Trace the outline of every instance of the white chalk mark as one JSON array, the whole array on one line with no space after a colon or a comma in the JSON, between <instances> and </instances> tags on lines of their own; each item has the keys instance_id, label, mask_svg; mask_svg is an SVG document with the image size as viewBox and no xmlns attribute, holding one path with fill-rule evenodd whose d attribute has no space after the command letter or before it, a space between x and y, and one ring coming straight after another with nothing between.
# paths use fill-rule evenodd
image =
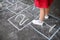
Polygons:
<instances>
[{"instance_id":1,"label":"white chalk mark","mask_svg":"<svg viewBox=\"0 0 60 40\"><path fill-rule=\"evenodd\" d=\"M21 6L18 7L17 4L20 3L23 5L29 6L28 5L18 1L19 2L16 2L15 6L15 10L16 10L20 8L24 8Z\"/></svg>"},{"instance_id":2,"label":"white chalk mark","mask_svg":"<svg viewBox=\"0 0 60 40\"><path fill-rule=\"evenodd\" d=\"M13 3L12 3L7 0L6 0L9 4L13 5Z\"/></svg>"},{"instance_id":3,"label":"white chalk mark","mask_svg":"<svg viewBox=\"0 0 60 40\"><path fill-rule=\"evenodd\" d=\"M7 7L8 10L13 13L17 14L17 13L11 10Z\"/></svg>"},{"instance_id":4,"label":"white chalk mark","mask_svg":"<svg viewBox=\"0 0 60 40\"><path fill-rule=\"evenodd\" d=\"M36 7L34 5L32 10L35 10Z\"/></svg>"},{"instance_id":5,"label":"white chalk mark","mask_svg":"<svg viewBox=\"0 0 60 40\"><path fill-rule=\"evenodd\" d=\"M29 23L17 31L21 31L26 27L30 27L28 25L32 24L31 23L30 21Z\"/></svg>"},{"instance_id":6,"label":"white chalk mark","mask_svg":"<svg viewBox=\"0 0 60 40\"><path fill-rule=\"evenodd\" d=\"M30 19L27 19L23 21L23 18L22 20L19 24L19 25L23 25L25 22L29 20ZM22 24L22 22L23 22L23 23Z\"/></svg>"},{"instance_id":7,"label":"white chalk mark","mask_svg":"<svg viewBox=\"0 0 60 40\"><path fill-rule=\"evenodd\" d=\"M18 7L18 2L16 2L15 7L14 11L15 10L16 10L20 8L24 8L21 6ZM22 2L21 5L23 5Z\"/></svg>"},{"instance_id":8,"label":"white chalk mark","mask_svg":"<svg viewBox=\"0 0 60 40\"><path fill-rule=\"evenodd\" d=\"M30 25L34 30L46 38L49 39L49 38L42 33L40 32L35 28L31 25Z\"/></svg>"},{"instance_id":9,"label":"white chalk mark","mask_svg":"<svg viewBox=\"0 0 60 40\"><path fill-rule=\"evenodd\" d=\"M51 40L56 34L60 29L59 27L59 30L58 28L56 32L54 32L54 33L50 38L49 40Z\"/></svg>"},{"instance_id":10,"label":"white chalk mark","mask_svg":"<svg viewBox=\"0 0 60 40\"><path fill-rule=\"evenodd\" d=\"M32 6L27 6L26 8L22 10L17 14L15 15L18 15L30 7Z\"/></svg>"},{"instance_id":11,"label":"white chalk mark","mask_svg":"<svg viewBox=\"0 0 60 40\"><path fill-rule=\"evenodd\" d=\"M31 25L29 26L31 27L37 32L49 40L51 40L56 34L60 29L60 28L58 29L56 29L58 30L54 32L54 33L50 38L46 36L42 33L40 32L35 28Z\"/></svg>"},{"instance_id":12,"label":"white chalk mark","mask_svg":"<svg viewBox=\"0 0 60 40\"><path fill-rule=\"evenodd\" d=\"M15 12L9 9L9 7L13 6L12 5L6 8L8 9L8 10L16 14L18 14L22 12L28 8L31 7L27 5L27 7L22 10L18 13ZM15 10L17 9L17 4L16 3L18 2L18 1L15 3L16 5ZM25 6L25 4L21 2L21 4L24 4ZM18 8L19 8L19 7L18 6Z\"/></svg>"},{"instance_id":13,"label":"white chalk mark","mask_svg":"<svg viewBox=\"0 0 60 40\"><path fill-rule=\"evenodd\" d=\"M7 20L11 23L9 24L11 24L17 29L19 30L19 28L14 24L10 21L10 19ZM10 18L16 17L14 16Z\"/></svg>"},{"instance_id":14,"label":"white chalk mark","mask_svg":"<svg viewBox=\"0 0 60 40\"><path fill-rule=\"evenodd\" d=\"M16 5L15 7L15 11L18 7L17 6L17 2L15 5Z\"/></svg>"},{"instance_id":15,"label":"white chalk mark","mask_svg":"<svg viewBox=\"0 0 60 40\"><path fill-rule=\"evenodd\" d=\"M56 25L55 23L53 26L51 26L45 22L44 22L46 25L50 27L49 32L51 32Z\"/></svg>"},{"instance_id":16,"label":"white chalk mark","mask_svg":"<svg viewBox=\"0 0 60 40\"><path fill-rule=\"evenodd\" d=\"M50 33L56 25L56 24L50 28L49 31Z\"/></svg>"},{"instance_id":17,"label":"white chalk mark","mask_svg":"<svg viewBox=\"0 0 60 40\"><path fill-rule=\"evenodd\" d=\"M20 20L19 25L23 25L25 22L29 20L30 19L26 19L25 21L26 16L24 14L20 14L16 16L15 19L16 20L19 16L24 17Z\"/></svg>"},{"instance_id":18,"label":"white chalk mark","mask_svg":"<svg viewBox=\"0 0 60 40\"><path fill-rule=\"evenodd\" d=\"M13 16L12 17L8 19L9 23L13 25L18 31L21 31L30 24L32 23L30 21L28 24L21 28L19 28L9 20L11 19L17 15Z\"/></svg>"},{"instance_id":19,"label":"white chalk mark","mask_svg":"<svg viewBox=\"0 0 60 40\"><path fill-rule=\"evenodd\" d=\"M51 27L53 26L51 26L45 22L44 22L47 26Z\"/></svg>"},{"instance_id":20,"label":"white chalk mark","mask_svg":"<svg viewBox=\"0 0 60 40\"><path fill-rule=\"evenodd\" d=\"M23 16L24 19L25 17L25 15L24 14L20 14L16 16L15 19L16 20L19 16Z\"/></svg>"},{"instance_id":21,"label":"white chalk mark","mask_svg":"<svg viewBox=\"0 0 60 40\"><path fill-rule=\"evenodd\" d=\"M9 20L16 16L16 15L13 16L8 19Z\"/></svg>"},{"instance_id":22,"label":"white chalk mark","mask_svg":"<svg viewBox=\"0 0 60 40\"><path fill-rule=\"evenodd\" d=\"M28 24L31 24L29 23L23 27L19 29L16 25L11 22L10 19L11 19L15 16L11 17L7 20L11 23L9 24L11 24L19 31L23 30ZM21 13L25 10L31 6L29 6L27 7L20 12ZM16 14L16 15L20 15L18 14L17 14L14 12L10 10L12 12Z\"/></svg>"}]
</instances>

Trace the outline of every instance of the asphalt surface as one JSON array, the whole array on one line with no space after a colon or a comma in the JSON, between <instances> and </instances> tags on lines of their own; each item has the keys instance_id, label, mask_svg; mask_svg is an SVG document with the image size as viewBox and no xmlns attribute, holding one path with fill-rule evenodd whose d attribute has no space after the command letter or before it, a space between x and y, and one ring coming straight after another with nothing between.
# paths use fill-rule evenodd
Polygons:
<instances>
[{"instance_id":1,"label":"asphalt surface","mask_svg":"<svg viewBox=\"0 0 60 40\"><path fill-rule=\"evenodd\" d=\"M45 23L44 24L43 26L35 25L31 22L32 20L37 19L39 18L39 8L35 7L33 3L33 0L4 0L2 2L3 7L2 8L0 8L0 40L60 40L60 5L59 4L60 4L60 0L54 0L53 4L51 5L51 7L50 6L49 19L46 20L44 20ZM54 26L54 25L56 25ZM52 29L52 30L51 29ZM51 30L51 31L50 30ZM49 31L50 31L50 32Z\"/></svg>"}]
</instances>

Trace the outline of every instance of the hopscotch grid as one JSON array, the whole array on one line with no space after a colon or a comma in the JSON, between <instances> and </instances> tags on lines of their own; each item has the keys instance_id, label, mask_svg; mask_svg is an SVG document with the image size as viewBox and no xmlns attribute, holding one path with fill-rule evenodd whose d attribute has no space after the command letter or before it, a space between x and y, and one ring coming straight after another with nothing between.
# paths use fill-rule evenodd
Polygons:
<instances>
[{"instance_id":1,"label":"hopscotch grid","mask_svg":"<svg viewBox=\"0 0 60 40\"><path fill-rule=\"evenodd\" d=\"M27 26L29 25L33 22L32 21L30 22L22 28L17 31L22 31L25 27L29 27ZM36 19L38 17L37 15Z\"/></svg>"},{"instance_id":2,"label":"hopscotch grid","mask_svg":"<svg viewBox=\"0 0 60 40\"><path fill-rule=\"evenodd\" d=\"M8 19L9 23L13 25L15 28L19 30L18 26L17 28L16 25L11 22L10 19L16 16L14 14L14 16Z\"/></svg>"},{"instance_id":3,"label":"hopscotch grid","mask_svg":"<svg viewBox=\"0 0 60 40\"><path fill-rule=\"evenodd\" d=\"M23 27L20 29L13 23L9 20L14 17L16 16L14 16L9 19L8 20L10 23L11 24L18 30L21 30L25 27Z\"/></svg>"},{"instance_id":4,"label":"hopscotch grid","mask_svg":"<svg viewBox=\"0 0 60 40\"><path fill-rule=\"evenodd\" d=\"M7 7L9 8L10 7L17 3L17 2L13 4L12 5L12 2L10 6ZM10 3L9 1L6 2Z\"/></svg>"},{"instance_id":5,"label":"hopscotch grid","mask_svg":"<svg viewBox=\"0 0 60 40\"><path fill-rule=\"evenodd\" d=\"M42 35L49 40L51 40L56 33L60 30L60 28L49 38L46 36L33 27L33 29L35 29L35 31L36 31ZM20 31L24 29L24 28L30 24L31 24L31 22L29 23L22 28L18 30ZM30 25L31 27L33 26L31 25Z\"/></svg>"},{"instance_id":6,"label":"hopscotch grid","mask_svg":"<svg viewBox=\"0 0 60 40\"><path fill-rule=\"evenodd\" d=\"M14 17L15 17L15 15L7 20L10 22L17 30L18 28L18 31L21 31L22 30L30 24L32 22L30 22L26 25L23 27L19 29L19 28L9 20Z\"/></svg>"},{"instance_id":7,"label":"hopscotch grid","mask_svg":"<svg viewBox=\"0 0 60 40\"><path fill-rule=\"evenodd\" d=\"M18 14L16 13L17 12L11 11L8 7L7 9L13 13L14 13L18 15L20 13L24 11L24 10L28 8L27 6L25 9L21 10Z\"/></svg>"},{"instance_id":8,"label":"hopscotch grid","mask_svg":"<svg viewBox=\"0 0 60 40\"><path fill-rule=\"evenodd\" d=\"M25 10L31 6L29 6L27 7L18 13L21 13ZM8 20L11 24L13 23L9 20L15 16L13 16L8 19ZM14 12L10 10L12 12L16 14L16 15L20 15L18 14L17 14ZM16 28L19 30L22 30L24 27L20 29ZM13 25L15 28L17 27L13 24Z\"/></svg>"},{"instance_id":9,"label":"hopscotch grid","mask_svg":"<svg viewBox=\"0 0 60 40\"><path fill-rule=\"evenodd\" d=\"M6 10L9 6L10 8L13 4L9 5L10 6L6 5L5 3L6 7ZM4 4L4 2L2 3Z\"/></svg>"},{"instance_id":10,"label":"hopscotch grid","mask_svg":"<svg viewBox=\"0 0 60 40\"><path fill-rule=\"evenodd\" d=\"M19 31L24 29L25 27L31 23L31 22L26 25L20 29L15 25L15 27L14 24L9 20L12 18L14 17L12 17L7 20L12 24L12 25L19 30ZM55 32L54 33L49 39L46 35L45 38L47 38L49 40L51 40L54 36L60 29L60 28ZM20 12L19 13L23 12L25 10L31 6L29 6L27 7ZM34 30L43 35L43 34L38 31L38 30L33 27L31 28L36 29ZM10 10L12 12L16 14L16 13ZM21 3L23 3L22 1ZM31 24L30 26L32 26ZM50 27L50 26L49 25L49 27Z\"/></svg>"},{"instance_id":11,"label":"hopscotch grid","mask_svg":"<svg viewBox=\"0 0 60 40\"><path fill-rule=\"evenodd\" d=\"M60 29L60 28L56 30L50 38L45 35L44 34L40 32L30 24L31 27L38 33L42 35L49 40L51 40ZM35 17L38 18L40 16Z\"/></svg>"},{"instance_id":12,"label":"hopscotch grid","mask_svg":"<svg viewBox=\"0 0 60 40\"><path fill-rule=\"evenodd\" d=\"M17 28L18 27L14 25L14 24L9 20L15 16L15 15L11 17L7 20L12 24L12 25L19 30L21 30L25 28L26 27L20 28L22 29ZM24 11L25 9L20 12L20 13ZM28 6L26 9L29 8ZM28 24L29 24L29 23L28 22Z\"/></svg>"},{"instance_id":13,"label":"hopscotch grid","mask_svg":"<svg viewBox=\"0 0 60 40\"><path fill-rule=\"evenodd\" d=\"M55 33L54 31L54 33L50 38L49 40L51 40L56 34L60 29L59 27L56 31Z\"/></svg>"},{"instance_id":14,"label":"hopscotch grid","mask_svg":"<svg viewBox=\"0 0 60 40\"><path fill-rule=\"evenodd\" d=\"M17 29L19 30L18 26L17 28L16 25L14 25L10 20L8 20L10 23L11 24Z\"/></svg>"},{"instance_id":15,"label":"hopscotch grid","mask_svg":"<svg viewBox=\"0 0 60 40\"><path fill-rule=\"evenodd\" d=\"M15 15L18 15L30 7L29 5L27 8L26 6L26 8L22 10L17 14Z\"/></svg>"},{"instance_id":16,"label":"hopscotch grid","mask_svg":"<svg viewBox=\"0 0 60 40\"><path fill-rule=\"evenodd\" d=\"M31 27L38 33L43 35L41 36L43 36L48 39L49 39L49 38L40 32L30 24L30 28ZM36 19L40 16L38 16L34 19ZM31 20L31 22L32 22L32 21Z\"/></svg>"},{"instance_id":17,"label":"hopscotch grid","mask_svg":"<svg viewBox=\"0 0 60 40\"><path fill-rule=\"evenodd\" d=\"M52 36L50 38L45 35L39 31L31 25L30 25L35 31L43 36L49 40L51 40L56 34L60 29L60 28L56 30Z\"/></svg>"},{"instance_id":18,"label":"hopscotch grid","mask_svg":"<svg viewBox=\"0 0 60 40\"><path fill-rule=\"evenodd\" d=\"M53 31L51 30L57 25L55 24L52 26L51 26L45 22L44 22L49 28L50 26L49 32Z\"/></svg>"},{"instance_id":19,"label":"hopscotch grid","mask_svg":"<svg viewBox=\"0 0 60 40\"><path fill-rule=\"evenodd\" d=\"M29 6L29 5L23 3L23 2L18 1L14 4L20 3L24 5ZM21 7L22 8L20 5L19 8Z\"/></svg>"},{"instance_id":20,"label":"hopscotch grid","mask_svg":"<svg viewBox=\"0 0 60 40\"><path fill-rule=\"evenodd\" d=\"M15 17L15 15L8 19L8 20L14 27L18 29L18 31L21 31L22 30L30 24L32 23L30 22L26 25L20 29L9 20L14 17Z\"/></svg>"},{"instance_id":21,"label":"hopscotch grid","mask_svg":"<svg viewBox=\"0 0 60 40\"><path fill-rule=\"evenodd\" d=\"M35 31L43 36L48 39L50 39L42 33L40 32L35 28L31 25L29 26L32 27Z\"/></svg>"},{"instance_id":22,"label":"hopscotch grid","mask_svg":"<svg viewBox=\"0 0 60 40\"><path fill-rule=\"evenodd\" d=\"M7 7L10 7L20 2L20 3L24 5L29 6L29 5L22 3L24 2L18 1L10 6ZM9 3L9 2L8 1L8 3Z\"/></svg>"},{"instance_id":23,"label":"hopscotch grid","mask_svg":"<svg viewBox=\"0 0 60 40\"><path fill-rule=\"evenodd\" d=\"M53 38L53 36L60 30L56 30L58 31L56 32L49 38L48 37L44 35L44 37L48 39L49 40ZM27 25L31 24L31 21L30 23L29 23L20 29L18 28L17 27L18 31L19 31L23 30L26 26L27 28ZM36 32L37 30L39 34L40 33L41 34L39 31L33 27L35 30ZM29 25L31 26L33 25ZM11 16L11 18L12 18L12 17ZM9 20L10 20L10 19L9 18ZM16 29L16 26L15 27ZM59 27L59 29L60 29L60 28ZM44 34L42 34L42 35L43 35Z\"/></svg>"},{"instance_id":24,"label":"hopscotch grid","mask_svg":"<svg viewBox=\"0 0 60 40\"><path fill-rule=\"evenodd\" d=\"M25 10L31 6L27 6L26 8L22 10L18 13L17 13L13 11L11 11L8 7L7 9L13 13L16 13L14 14L18 15Z\"/></svg>"},{"instance_id":25,"label":"hopscotch grid","mask_svg":"<svg viewBox=\"0 0 60 40\"><path fill-rule=\"evenodd\" d=\"M31 22L30 22L26 25L20 29L18 28L17 27L17 26L13 24L10 20L11 18L15 17L15 15L11 17L7 20L14 26L14 27L18 29L18 31L20 31L24 29L27 25L31 24Z\"/></svg>"},{"instance_id":26,"label":"hopscotch grid","mask_svg":"<svg viewBox=\"0 0 60 40\"><path fill-rule=\"evenodd\" d=\"M9 7L14 6L12 5L10 6L8 6L7 9L13 13L17 14L15 12L9 9ZM27 5L26 9L31 6ZM24 4L22 1L21 4L25 5L27 4ZM18 2L19 2L18 0L15 4ZM20 11L26 10L24 9Z\"/></svg>"},{"instance_id":27,"label":"hopscotch grid","mask_svg":"<svg viewBox=\"0 0 60 40\"><path fill-rule=\"evenodd\" d=\"M48 39L50 40L54 37L52 36L56 36L55 35L60 29L59 27L59 30L58 28L56 32L54 32L54 34ZM34 27L35 31L38 31L39 34L39 31L35 28ZM47 37L46 35L45 37ZM32 25L31 24L31 26L32 26ZM42 32L42 34L43 34L43 33Z\"/></svg>"}]
</instances>

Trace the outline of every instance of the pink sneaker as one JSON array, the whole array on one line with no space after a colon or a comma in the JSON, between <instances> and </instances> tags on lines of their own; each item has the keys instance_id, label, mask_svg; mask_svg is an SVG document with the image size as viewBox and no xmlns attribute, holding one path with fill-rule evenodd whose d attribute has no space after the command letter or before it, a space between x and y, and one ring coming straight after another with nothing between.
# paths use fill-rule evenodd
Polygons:
<instances>
[{"instance_id":1,"label":"pink sneaker","mask_svg":"<svg viewBox=\"0 0 60 40\"><path fill-rule=\"evenodd\" d=\"M39 20L33 20L32 23L37 25L41 25L42 26L44 22Z\"/></svg>"}]
</instances>

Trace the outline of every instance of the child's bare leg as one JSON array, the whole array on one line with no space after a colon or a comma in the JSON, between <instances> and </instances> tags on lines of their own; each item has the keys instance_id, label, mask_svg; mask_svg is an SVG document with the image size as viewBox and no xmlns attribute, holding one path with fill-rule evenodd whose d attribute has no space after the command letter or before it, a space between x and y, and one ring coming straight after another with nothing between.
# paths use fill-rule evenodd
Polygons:
<instances>
[{"instance_id":1,"label":"child's bare leg","mask_svg":"<svg viewBox=\"0 0 60 40\"><path fill-rule=\"evenodd\" d=\"M48 16L49 12L49 8L45 8L45 16Z\"/></svg>"},{"instance_id":2,"label":"child's bare leg","mask_svg":"<svg viewBox=\"0 0 60 40\"><path fill-rule=\"evenodd\" d=\"M41 22L42 20L43 22L45 15L44 9L45 10L44 8L40 8L40 13L39 17L40 15L39 19Z\"/></svg>"},{"instance_id":3,"label":"child's bare leg","mask_svg":"<svg viewBox=\"0 0 60 40\"><path fill-rule=\"evenodd\" d=\"M37 25L41 25L42 26L44 22L43 22L45 14L44 12L44 8L40 8L39 20L33 20L32 23Z\"/></svg>"},{"instance_id":4,"label":"child's bare leg","mask_svg":"<svg viewBox=\"0 0 60 40\"><path fill-rule=\"evenodd\" d=\"M49 18L48 13L49 15L49 8L45 8L45 19L48 19Z\"/></svg>"}]
</instances>

